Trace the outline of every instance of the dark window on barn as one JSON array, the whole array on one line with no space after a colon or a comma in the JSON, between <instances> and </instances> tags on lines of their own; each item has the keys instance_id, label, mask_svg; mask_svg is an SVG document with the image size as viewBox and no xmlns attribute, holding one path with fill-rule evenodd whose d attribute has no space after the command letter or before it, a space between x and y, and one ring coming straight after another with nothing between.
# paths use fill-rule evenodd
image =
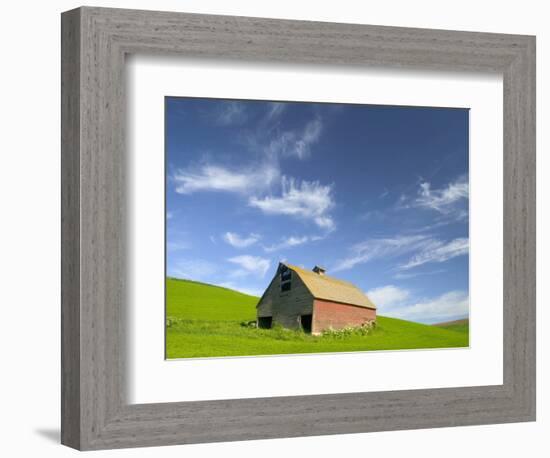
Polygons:
<instances>
[{"instance_id":1,"label":"dark window on barn","mask_svg":"<svg viewBox=\"0 0 550 458\"><path fill-rule=\"evenodd\" d=\"M312 315L310 314L308 315L301 315L300 320L303 331L307 333L311 333L312 331Z\"/></svg>"},{"instance_id":2,"label":"dark window on barn","mask_svg":"<svg viewBox=\"0 0 550 458\"><path fill-rule=\"evenodd\" d=\"M280 273L281 278L281 282L283 282L291 279L291 270L284 266L281 270L281 275Z\"/></svg>"},{"instance_id":3,"label":"dark window on barn","mask_svg":"<svg viewBox=\"0 0 550 458\"><path fill-rule=\"evenodd\" d=\"M264 329L270 329L272 326L272 317L270 316L268 317L258 317L258 327Z\"/></svg>"},{"instance_id":4,"label":"dark window on barn","mask_svg":"<svg viewBox=\"0 0 550 458\"><path fill-rule=\"evenodd\" d=\"M281 292L290 291L291 287L291 282L289 281L286 282L281 284Z\"/></svg>"}]
</instances>

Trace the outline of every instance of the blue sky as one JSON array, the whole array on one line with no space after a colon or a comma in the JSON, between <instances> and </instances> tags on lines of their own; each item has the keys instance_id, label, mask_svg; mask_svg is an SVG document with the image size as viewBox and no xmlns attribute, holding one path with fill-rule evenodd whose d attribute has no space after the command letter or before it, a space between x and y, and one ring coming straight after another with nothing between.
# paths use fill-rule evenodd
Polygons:
<instances>
[{"instance_id":1,"label":"blue sky","mask_svg":"<svg viewBox=\"0 0 550 458\"><path fill-rule=\"evenodd\" d=\"M259 295L269 283L280 260L311 269L316 264L326 267L329 275L348 280L360 287L377 304L380 314L429 323L461 318L468 315L468 110L462 109L200 99L166 97L166 141L167 275L212 283Z\"/></svg>"}]
</instances>

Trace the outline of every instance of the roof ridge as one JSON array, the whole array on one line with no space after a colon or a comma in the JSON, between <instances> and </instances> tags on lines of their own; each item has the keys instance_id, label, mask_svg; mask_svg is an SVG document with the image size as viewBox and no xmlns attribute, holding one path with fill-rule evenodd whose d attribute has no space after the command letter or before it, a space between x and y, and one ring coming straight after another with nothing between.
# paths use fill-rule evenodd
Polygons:
<instances>
[{"instance_id":1,"label":"roof ridge","mask_svg":"<svg viewBox=\"0 0 550 458\"><path fill-rule=\"evenodd\" d=\"M291 270L295 271L306 287L311 293L316 298L329 300L376 309L376 307L370 300L366 294L358 287L349 281L340 279L324 274L321 275L315 272L291 264L281 263Z\"/></svg>"},{"instance_id":2,"label":"roof ridge","mask_svg":"<svg viewBox=\"0 0 550 458\"><path fill-rule=\"evenodd\" d=\"M308 275L314 276L316 278L324 279L328 279L349 285L357 288L358 287L349 281L342 279L326 274L326 273L321 275L315 272L301 267L288 264L284 264L292 270L299 270Z\"/></svg>"}]
</instances>

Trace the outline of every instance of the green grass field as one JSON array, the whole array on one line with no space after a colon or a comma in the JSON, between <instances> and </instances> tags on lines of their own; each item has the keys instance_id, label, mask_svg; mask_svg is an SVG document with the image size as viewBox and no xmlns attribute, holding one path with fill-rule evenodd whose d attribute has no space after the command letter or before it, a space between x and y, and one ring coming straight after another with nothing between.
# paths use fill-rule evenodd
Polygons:
<instances>
[{"instance_id":1,"label":"green grass field","mask_svg":"<svg viewBox=\"0 0 550 458\"><path fill-rule=\"evenodd\" d=\"M326 335L316 336L277 327L273 329L259 329L243 326L242 323L255 319L255 307L259 298L240 293L229 289L186 280L167 279L166 289L167 297L167 320L166 349L168 358L237 356L355 351L436 348L465 347L469 345L468 325L457 328L425 325L378 315L376 328L367 334L359 332L330 333Z\"/></svg>"},{"instance_id":2,"label":"green grass field","mask_svg":"<svg viewBox=\"0 0 550 458\"><path fill-rule=\"evenodd\" d=\"M440 328L468 334L469 332L469 319L461 319L463 320L458 320L447 322L437 324L433 325Z\"/></svg>"}]
</instances>

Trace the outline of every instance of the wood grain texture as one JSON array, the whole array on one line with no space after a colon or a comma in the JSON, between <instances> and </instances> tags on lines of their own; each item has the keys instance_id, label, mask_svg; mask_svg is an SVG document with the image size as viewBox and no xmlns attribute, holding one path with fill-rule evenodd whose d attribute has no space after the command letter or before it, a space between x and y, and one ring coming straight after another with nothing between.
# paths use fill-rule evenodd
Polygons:
<instances>
[{"instance_id":1,"label":"wood grain texture","mask_svg":"<svg viewBox=\"0 0 550 458\"><path fill-rule=\"evenodd\" d=\"M250 18L94 8L84 8L64 13L62 17L62 247L62 443L80 450L271 438L526 421L535 419L535 38L526 36ZM129 53L172 54L187 57L214 58L325 65L398 67L460 71L500 72L504 80L504 385L403 391L136 405L129 405L126 399L125 360L126 266L126 178L124 56Z\"/></svg>"},{"instance_id":2,"label":"wood grain texture","mask_svg":"<svg viewBox=\"0 0 550 458\"><path fill-rule=\"evenodd\" d=\"M299 329L301 325L300 322L300 315L313 314L313 302L314 298L298 275L292 272L291 283L291 291L281 292L281 282L279 270L278 269L275 275L269 286L262 296L257 306L257 312L258 316L273 316L273 324L279 324L290 329Z\"/></svg>"},{"instance_id":3,"label":"wood grain texture","mask_svg":"<svg viewBox=\"0 0 550 458\"><path fill-rule=\"evenodd\" d=\"M61 207L62 216L61 227L61 253L62 259L61 282L62 319L61 334L61 404L62 415L61 434L62 442L76 448L80 446L80 342L78 329L80 321L80 273L79 248L80 226L79 201L80 190L79 186L80 176L79 156L80 144L80 74L79 67L80 59L79 14L74 10L63 17L61 34L62 48L61 52L62 98L61 102L62 120L61 145L62 166L61 175L62 182Z\"/></svg>"}]
</instances>

